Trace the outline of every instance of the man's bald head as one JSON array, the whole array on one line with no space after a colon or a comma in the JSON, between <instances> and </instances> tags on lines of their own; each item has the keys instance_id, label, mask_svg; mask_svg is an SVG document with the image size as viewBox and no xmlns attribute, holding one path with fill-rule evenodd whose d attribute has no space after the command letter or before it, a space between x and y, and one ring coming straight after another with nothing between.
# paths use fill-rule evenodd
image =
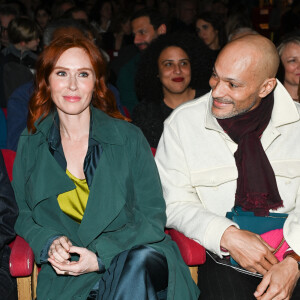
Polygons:
<instances>
[{"instance_id":1,"label":"man's bald head","mask_svg":"<svg viewBox=\"0 0 300 300\"><path fill-rule=\"evenodd\" d=\"M260 104L261 100L273 91L276 85L276 81L275 77L279 63L279 58L275 46L267 39L259 35L248 35L237 39L227 44L222 50L218 56L215 63L214 70L209 83L212 89L211 95L213 100L212 109L212 113L215 117L220 119L225 118L229 118L249 111L254 109Z\"/></svg>"},{"instance_id":2,"label":"man's bald head","mask_svg":"<svg viewBox=\"0 0 300 300\"><path fill-rule=\"evenodd\" d=\"M276 75L280 61L277 50L274 44L268 39L260 35L246 35L231 42L226 45L221 52L220 55L225 54L226 56L233 57L237 60L241 59L251 61L251 71L255 73L255 77L259 75L263 79L270 78L274 78Z\"/></svg>"}]
</instances>

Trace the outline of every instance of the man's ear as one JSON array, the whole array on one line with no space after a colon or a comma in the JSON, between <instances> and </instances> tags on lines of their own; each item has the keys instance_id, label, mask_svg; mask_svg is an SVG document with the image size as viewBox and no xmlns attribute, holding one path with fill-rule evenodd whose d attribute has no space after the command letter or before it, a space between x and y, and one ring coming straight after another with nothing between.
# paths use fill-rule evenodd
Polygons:
<instances>
[{"instance_id":1,"label":"man's ear","mask_svg":"<svg viewBox=\"0 0 300 300\"><path fill-rule=\"evenodd\" d=\"M264 98L265 97L273 91L276 86L277 82L276 83L276 78L267 78L260 87L259 96L260 98Z\"/></svg>"},{"instance_id":2,"label":"man's ear","mask_svg":"<svg viewBox=\"0 0 300 300\"><path fill-rule=\"evenodd\" d=\"M166 34L167 30L166 25L165 24L161 24L158 28L157 30L157 34L159 35Z\"/></svg>"}]
</instances>

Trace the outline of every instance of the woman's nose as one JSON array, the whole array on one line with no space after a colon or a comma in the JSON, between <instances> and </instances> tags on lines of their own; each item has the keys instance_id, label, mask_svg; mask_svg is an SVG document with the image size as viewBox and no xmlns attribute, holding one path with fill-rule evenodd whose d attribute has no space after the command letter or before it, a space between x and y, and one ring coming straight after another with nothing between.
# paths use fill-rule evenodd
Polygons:
<instances>
[{"instance_id":1,"label":"woman's nose","mask_svg":"<svg viewBox=\"0 0 300 300\"><path fill-rule=\"evenodd\" d=\"M70 76L69 81L69 89L73 91L77 89L77 80L75 76Z\"/></svg>"}]
</instances>

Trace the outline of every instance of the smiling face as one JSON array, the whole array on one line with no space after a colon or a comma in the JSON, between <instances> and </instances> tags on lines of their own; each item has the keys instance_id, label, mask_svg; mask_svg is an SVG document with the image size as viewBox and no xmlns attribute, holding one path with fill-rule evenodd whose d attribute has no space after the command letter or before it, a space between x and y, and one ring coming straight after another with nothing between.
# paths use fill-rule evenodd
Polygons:
<instances>
[{"instance_id":1,"label":"smiling face","mask_svg":"<svg viewBox=\"0 0 300 300\"><path fill-rule=\"evenodd\" d=\"M290 85L297 85L299 84L300 72L300 45L292 42L287 44L283 51L281 56L281 60L285 70L285 76L284 81L288 83Z\"/></svg>"},{"instance_id":2,"label":"smiling face","mask_svg":"<svg viewBox=\"0 0 300 300\"><path fill-rule=\"evenodd\" d=\"M51 97L57 109L60 116L65 115L78 115L87 111L92 98L95 84L95 74L89 57L83 49L75 47L67 50L60 56L54 68L49 77L49 84L51 93Z\"/></svg>"},{"instance_id":3,"label":"smiling face","mask_svg":"<svg viewBox=\"0 0 300 300\"><path fill-rule=\"evenodd\" d=\"M158 61L159 78L162 84L164 94L168 93L179 94L184 92L189 86L191 79L191 67L189 58L186 52L182 49L178 47L172 46L163 50L160 55Z\"/></svg>"},{"instance_id":4,"label":"smiling face","mask_svg":"<svg viewBox=\"0 0 300 300\"><path fill-rule=\"evenodd\" d=\"M212 105L212 113L216 118L223 119L229 118L252 110L258 106L261 100L260 93L260 87L264 81L262 76L259 77L258 58L256 53L247 53L246 47L241 47L237 46L233 47L228 46L224 49L217 58L213 72L209 82L212 89L212 96L213 100Z\"/></svg>"},{"instance_id":5,"label":"smiling face","mask_svg":"<svg viewBox=\"0 0 300 300\"><path fill-rule=\"evenodd\" d=\"M158 36L158 35L153 26L150 22L150 18L147 16L142 16L131 21L133 36L134 34L134 43L139 49L141 51L146 49L152 41L154 39Z\"/></svg>"},{"instance_id":6,"label":"smiling face","mask_svg":"<svg viewBox=\"0 0 300 300\"><path fill-rule=\"evenodd\" d=\"M212 24L211 24L207 22L202 19L198 19L196 23L196 30L198 35L203 41L210 49L215 50L219 49L218 31L213 28Z\"/></svg>"}]
</instances>

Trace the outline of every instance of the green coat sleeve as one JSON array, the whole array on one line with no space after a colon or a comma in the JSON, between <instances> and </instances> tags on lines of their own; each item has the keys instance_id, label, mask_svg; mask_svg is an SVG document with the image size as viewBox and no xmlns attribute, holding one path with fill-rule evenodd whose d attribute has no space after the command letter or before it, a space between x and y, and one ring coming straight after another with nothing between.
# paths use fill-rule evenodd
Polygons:
<instances>
[{"instance_id":1,"label":"green coat sleeve","mask_svg":"<svg viewBox=\"0 0 300 300\"><path fill-rule=\"evenodd\" d=\"M29 243L34 253L36 262L40 264L40 254L49 239L54 236L62 235L62 234L54 230L43 228L34 221L32 210L34 208L29 195L29 191L26 191L26 182L30 175L30 168L29 166L34 158L32 151L29 148L28 137L23 137L21 136L17 153L14 164L13 173L13 179L12 183L16 199L19 209L19 214L15 226L16 233L21 236Z\"/></svg>"}]
</instances>

